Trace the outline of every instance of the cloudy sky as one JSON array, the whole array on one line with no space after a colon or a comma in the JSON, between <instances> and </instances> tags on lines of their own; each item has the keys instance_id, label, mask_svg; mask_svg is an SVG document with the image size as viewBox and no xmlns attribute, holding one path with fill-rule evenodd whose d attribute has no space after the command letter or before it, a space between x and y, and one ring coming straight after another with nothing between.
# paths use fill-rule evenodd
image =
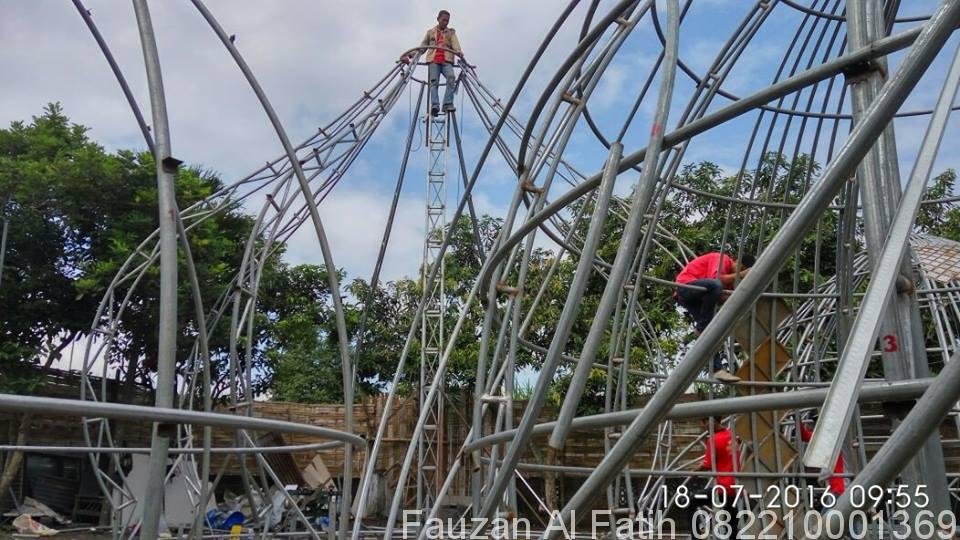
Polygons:
<instances>
[{"instance_id":1,"label":"cloudy sky","mask_svg":"<svg viewBox=\"0 0 960 540\"><path fill-rule=\"evenodd\" d=\"M209 0L207 5L229 33L265 88L294 142L304 140L340 112L393 66L399 53L416 44L441 7L450 10L464 50L488 88L506 100L542 37L565 5L558 0L485 1L287 0L280 2ZM150 2L164 72L175 157L219 172L229 183L281 154L281 148L256 99L222 45L188 1ZM60 101L70 119L90 127L92 137L110 150L144 147L128 107L97 46L71 3L63 0L7 0L0 23L0 86L0 125L31 117L50 101ZM337 264L352 276L369 277L392 192L409 115L408 99L404 97L322 209ZM660 50L648 16L618 55L591 100L591 112L608 132L618 128ZM704 71L753 2L734 0L695 0L683 27L680 56L693 70ZM801 14L781 4L745 53L723 88L740 96L768 84L788 45L785 32L799 24ZM131 2L116 0L85 1L149 118L141 51ZM412 161L385 274L388 279L417 273L423 231L423 178L426 157L421 154ZM731 170L738 169L745 147L730 144L753 126L733 123L695 141L686 160L710 159ZM565 54L574 46L587 2L583 2L544 58L518 108L521 120ZM501 216L515 185L501 162L494 160L478 187L477 202L481 212ZM957 41L954 37L905 109L930 108L933 104ZM578 129L566 157L588 174L599 170L606 155L585 129ZM908 171L926 123L922 118L898 122L904 170ZM625 142L628 152L644 146L656 91L652 91ZM293 238L287 257L292 263L321 260L310 231ZM475 120L464 116L468 170L486 139ZM679 118L693 85L680 75L670 124ZM934 1L910 0L902 10L914 14L928 12ZM947 150L937 167L955 166L957 152ZM624 193L636 177L623 177L617 189Z\"/></svg>"}]
</instances>

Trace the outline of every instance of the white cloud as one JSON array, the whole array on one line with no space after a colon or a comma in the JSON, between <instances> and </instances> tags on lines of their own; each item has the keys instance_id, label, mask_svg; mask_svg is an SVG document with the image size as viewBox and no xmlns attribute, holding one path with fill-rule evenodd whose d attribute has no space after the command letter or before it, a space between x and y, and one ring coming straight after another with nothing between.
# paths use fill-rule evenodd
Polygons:
<instances>
[{"instance_id":1,"label":"white cloud","mask_svg":"<svg viewBox=\"0 0 960 540\"><path fill-rule=\"evenodd\" d=\"M336 197L331 197L320 206L320 213L337 266L348 269L349 276L369 279L378 254L392 197L390 193L351 189L338 192ZM382 279L387 280L417 275L422 255L424 220L424 202L412 196L403 196L399 203L383 268ZM307 263L322 264L323 260L314 228L307 222L293 236L288 243L288 260L294 264Z\"/></svg>"}]
</instances>

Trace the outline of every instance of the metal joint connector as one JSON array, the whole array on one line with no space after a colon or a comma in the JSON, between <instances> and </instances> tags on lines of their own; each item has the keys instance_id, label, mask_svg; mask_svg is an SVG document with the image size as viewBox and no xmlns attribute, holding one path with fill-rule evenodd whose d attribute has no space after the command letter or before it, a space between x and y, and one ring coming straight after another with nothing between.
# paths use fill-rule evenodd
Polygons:
<instances>
[{"instance_id":1,"label":"metal joint connector","mask_svg":"<svg viewBox=\"0 0 960 540\"><path fill-rule=\"evenodd\" d=\"M171 156L166 156L168 157L163 158L161 162L164 171L168 173L176 173L179 167L179 166L184 162Z\"/></svg>"},{"instance_id":2,"label":"metal joint connector","mask_svg":"<svg viewBox=\"0 0 960 540\"><path fill-rule=\"evenodd\" d=\"M852 64L843 70L843 73L847 83L852 84L858 83L864 80L872 74L876 72L881 74L884 79L887 75L886 71L880 63L875 60L868 60Z\"/></svg>"},{"instance_id":3,"label":"metal joint connector","mask_svg":"<svg viewBox=\"0 0 960 540\"><path fill-rule=\"evenodd\" d=\"M561 100L569 103L575 105L579 105L581 102L581 100L569 92L564 92L561 96Z\"/></svg>"},{"instance_id":4,"label":"metal joint connector","mask_svg":"<svg viewBox=\"0 0 960 540\"><path fill-rule=\"evenodd\" d=\"M529 193L533 193L538 195L544 193L544 187L539 187L534 184L531 181L527 180L520 184L520 188L524 191Z\"/></svg>"}]
</instances>

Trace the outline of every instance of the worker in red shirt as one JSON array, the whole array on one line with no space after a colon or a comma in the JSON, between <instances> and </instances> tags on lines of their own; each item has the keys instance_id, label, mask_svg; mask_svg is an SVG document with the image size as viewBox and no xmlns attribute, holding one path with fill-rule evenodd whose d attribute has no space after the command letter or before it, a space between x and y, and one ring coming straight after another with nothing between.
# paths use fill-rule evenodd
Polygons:
<instances>
[{"instance_id":1,"label":"worker in red shirt","mask_svg":"<svg viewBox=\"0 0 960 540\"><path fill-rule=\"evenodd\" d=\"M453 69L454 53L459 54L461 59L461 65L465 64L465 59L457 36L454 29L448 26L451 14L446 10L440 10L437 17L438 24L432 28L428 29L419 47L430 47L425 54L428 65L428 74L430 94L430 108L432 116L438 116L440 104L439 97L439 80L441 73L445 78L446 82L443 103L443 112L452 112L456 110L453 102L456 88L456 80ZM400 59L405 63L409 63L410 57L406 55Z\"/></svg>"},{"instance_id":2,"label":"worker in red shirt","mask_svg":"<svg viewBox=\"0 0 960 540\"><path fill-rule=\"evenodd\" d=\"M715 251L697 257L688 263L676 277L675 282L679 285L674 292L674 299L687 311L694 321L695 332L698 337L714 317L717 304L723 302L734 287L737 280L745 276L756 260L752 255L744 254L736 261L726 255ZM723 368L722 357L717 353L713 359L712 371L716 380L727 383L740 382L739 378Z\"/></svg>"},{"instance_id":3,"label":"worker in red shirt","mask_svg":"<svg viewBox=\"0 0 960 540\"><path fill-rule=\"evenodd\" d=\"M723 506L717 506L715 510L726 510L729 514L729 519L721 519L715 512L708 523L695 524L692 515L697 510L699 505L695 503L690 505L691 515L691 523L699 526L709 525L711 531L717 530L717 526L720 522L729 523L732 533L728 538L732 539L737 537L739 529L737 517L737 496L736 481L733 473L740 470L739 452L736 437L722 422L722 418L718 416L713 418L713 435L709 437L704 444L705 451L698 470L711 471L730 474L722 474L715 477L715 485L713 489L706 492L706 499L710 504L724 498ZM704 431L710 432L710 418L703 418L700 425ZM712 490L722 490L726 496L719 494L714 494ZM700 497L692 497L693 501L704 500Z\"/></svg>"},{"instance_id":4,"label":"worker in red shirt","mask_svg":"<svg viewBox=\"0 0 960 540\"><path fill-rule=\"evenodd\" d=\"M844 461L842 452L838 457L833 471L836 475L830 477L827 481L827 490L838 498L842 495L845 490L844 465ZM814 419L808 418L803 420L799 427L799 431L802 442L807 443L812 439L815 423Z\"/></svg>"}]
</instances>

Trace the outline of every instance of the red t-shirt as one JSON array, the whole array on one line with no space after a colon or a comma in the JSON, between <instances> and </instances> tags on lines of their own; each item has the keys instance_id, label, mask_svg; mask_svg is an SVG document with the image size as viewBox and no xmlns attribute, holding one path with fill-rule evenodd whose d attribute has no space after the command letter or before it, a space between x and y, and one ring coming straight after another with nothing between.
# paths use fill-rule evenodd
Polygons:
<instances>
[{"instance_id":1,"label":"red t-shirt","mask_svg":"<svg viewBox=\"0 0 960 540\"><path fill-rule=\"evenodd\" d=\"M839 495L843 493L845 489L845 482L843 476L831 476L828 481L829 490L836 495ZM801 424L800 429L801 440L804 442L809 442L813 436L813 431ZM842 454L839 455L833 472L842 475L844 472L844 463Z\"/></svg>"},{"instance_id":2,"label":"red t-shirt","mask_svg":"<svg viewBox=\"0 0 960 540\"><path fill-rule=\"evenodd\" d=\"M731 432L724 427L715 431L713 437L707 441L703 464L703 468L713 470L713 464L712 459L715 453L716 462L715 471L720 472L737 472L740 468L739 458ZM724 487L728 494L734 494L735 476L720 475L716 477L716 484Z\"/></svg>"},{"instance_id":3,"label":"red t-shirt","mask_svg":"<svg viewBox=\"0 0 960 540\"><path fill-rule=\"evenodd\" d=\"M676 283L683 284L689 283L699 279L718 279L720 274L730 274L735 272L735 263L733 259L726 255L722 255L722 266L720 266L721 258L721 254L717 252L712 252L700 256L690 261L676 277Z\"/></svg>"},{"instance_id":4,"label":"red t-shirt","mask_svg":"<svg viewBox=\"0 0 960 540\"><path fill-rule=\"evenodd\" d=\"M438 48L435 51L433 59L433 63L442 64L446 62L445 51ZM436 47L445 47L444 39L444 35L443 31L437 28L436 33Z\"/></svg>"}]
</instances>

